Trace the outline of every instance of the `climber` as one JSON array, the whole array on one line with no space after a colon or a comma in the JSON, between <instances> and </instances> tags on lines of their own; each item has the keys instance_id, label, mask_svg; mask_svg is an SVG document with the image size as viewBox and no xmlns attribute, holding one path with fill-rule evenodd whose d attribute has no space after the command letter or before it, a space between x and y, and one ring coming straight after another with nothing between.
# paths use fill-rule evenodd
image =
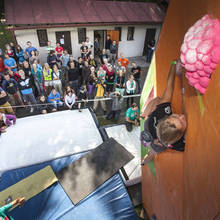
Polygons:
<instances>
[{"instance_id":1,"label":"climber","mask_svg":"<svg viewBox=\"0 0 220 220\"><path fill-rule=\"evenodd\" d=\"M8 219L12 220L13 218L8 215L8 212L11 208L16 206L17 205L21 206L19 207L23 206L23 205L25 202L25 198L19 198L15 200L8 204L4 206L0 207L0 219L1 219L7 220L6 219L10 220Z\"/></svg>"},{"instance_id":2,"label":"climber","mask_svg":"<svg viewBox=\"0 0 220 220\"><path fill-rule=\"evenodd\" d=\"M155 155L165 151L167 148L179 151L184 151L185 142L184 138L184 134L186 129L186 118L185 114L176 114L172 113L171 102L173 94L175 78L175 74L179 76L182 83L182 69L180 61L174 61L172 60L167 82L167 85L162 97L157 97L149 102L144 113L140 117L147 119L144 124L144 130L141 134L141 140L142 144L146 147L150 146L150 149L147 155L143 158L142 165L143 165L153 160L154 156ZM182 102L184 108L184 90L182 87L183 102Z\"/></svg>"}]
</instances>

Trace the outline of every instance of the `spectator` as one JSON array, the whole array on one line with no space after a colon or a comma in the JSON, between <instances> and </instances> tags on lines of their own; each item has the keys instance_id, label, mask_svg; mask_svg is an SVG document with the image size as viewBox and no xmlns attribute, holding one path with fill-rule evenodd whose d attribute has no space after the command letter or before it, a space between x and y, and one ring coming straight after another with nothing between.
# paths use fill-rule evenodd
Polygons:
<instances>
[{"instance_id":1,"label":"spectator","mask_svg":"<svg viewBox=\"0 0 220 220\"><path fill-rule=\"evenodd\" d=\"M37 66L37 70L38 69L41 71L43 71L43 69L41 65L40 65L36 59L35 59L33 63L34 64L38 65Z\"/></svg>"},{"instance_id":2,"label":"spectator","mask_svg":"<svg viewBox=\"0 0 220 220\"><path fill-rule=\"evenodd\" d=\"M40 62L39 57L37 54L38 53L32 50L30 53L29 62L30 65L32 66L35 60L36 60L38 64Z\"/></svg>"},{"instance_id":3,"label":"spectator","mask_svg":"<svg viewBox=\"0 0 220 220\"><path fill-rule=\"evenodd\" d=\"M49 55L50 51L54 51L55 49L53 45L52 47L51 41L47 41L47 45L46 50Z\"/></svg>"},{"instance_id":4,"label":"spectator","mask_svg":"<svg viewBox=\"0 0 220 220\"><path fill-rule=\"evenodd\" d=\"M46 100L44 95L41 95L38 99L37 104L39 104L38 109L41 115L42 114L47 114L49 110L49 107Z\"/></svg>"},{"instance_id":5,"label":"spectator","mask_svg":"<svg viewBox=\"0 0 220 220\"><path fill-rule=\"evenodd\" d=\"M87 61L84 61L84 66L82 70L82 83L87 85L88 83L88 79L90 72L90 70L89 65Z\"/></svg>"},{"instance_id":6,"label":"spectator","mask_svg":"<svg viewBox=\"0 0 220 220\"><path fill-rule=\"evenodd\" d=\"M16 62L14 58L8 56L10 55L6 54L5 53L5 58L4 62L5 68L12 70L13 72L17 71L17 66Z\"/></svg>"},{"instance_id":7,"label":"spectator","mask_svg":"<svg viewBox=\"0 0 220 220\"><path fill-rule=\"evenodd\" d=\"M86 46L85 42L82 42L82 46L80 47L81 57L85 60L87 58L88 58L89 51L87 46Z\"/></svg>"},{"instance_id":8,"label":"spectator","mask_svg":"<svg viewBox=\"0 0 220 220\"><path fill-rule=\"evenodd\" d=\"M103 49L102 52L99 57L100 58L100 62L103 66L104 64L104 59L108 59L109 57L107 54L105 49Z\"/></svg>"},{"instance_id":9,"label":"spectator","mask_svg":"<svg viewBox=\"0 0 220 220\"><path fill-rule=\"evenodd\" d=\"M132 125L134 124L136 127L139 126L140 121L139 120L139 111L138 107L136 103L133 103L131 107L127 109L126 114L126 121L125 123L127 131L131 132L132 130Z\"/></svg>"},{"instance_id":10,"label":"spectator","mask_svg":"<svg viewBox=\"0 0 220 220\"><path fill-rule=\"evenodd\" d=\"M60 94L57 92L55 88L54 87L48 97L48 102L52 104L52 112L57 111L57 108L63 106L63 102L61 100Z\"/></svg>"},{"instance_id":11,"label":"spectator","mask_svg":"<svg viewBox=\"0 0 220 220\"><path fill-rule=\"evenodd\" d=\"M23 68L22 68L25 74L25 76L30 77L31 75L31 69L29 63L26 61L24 61L23 64Z\"/></svg>"},{"instance_id":12,"label":"spectator","mask_svg":"<svg viewBox=\"0 0 220 220\"><path fill-rule=\"evenodd\" d=\"M84 63L82 58L80 56L78 59L78 63L77 61L75 65L79 70L79 76L80 74L79 79L79 88L81 86L83 82L81 81L83 81L82 74L82 70L84 66Z\"/></svg>"},{"instance_id":13,"label":"spectator","mask_svg":"<svg viewBox=\"0 0 220 220\"><path fill-rule=\"evenodd\" d=\"M0 75L4 73L5 69L4 64L4 62L1 56L0 58Z\"/></svg>"},{"instance_id":14,"label":"spectator","mask_svg":"<svg viewBox=\"0 0 220 220\"><path fill-rule=\"evenodd\" d=\"M141 76L141 68L140 66L136 66L138 65L134 62L132 62L132 67L131 72L134 77L134 79L137 85L138 90L138 94L140 94L142 89Z\"/></svg>"},{"instance_id":15,"label":"spectator","mask_svg":"<svg viewBox=\"0 0 220 220\"><path fill-rule=\"evenodd\" d=\"M9 73L10 77L11 78L15 80L15 81L19 81L17 80L21 77L20 76L17 72L13 72L13 71L9 69L7 72Z\"/></svg>"},{"instance_id":16,"label":"spectator","mask_svg":"<svg viewBox=\"0 0 220 220\"><path fill-rule=\"evenodd\" d=\"M38 52L36 48L32 46L31 42L29 40L27 43L27 47L25 51L27 56L30 57L31 57L31 51L35 51L37 56L38 54Z\"/></svg>"},{"instance_id":17,"label":"spectator","mask_svg":"<svg viewBox=\"0 0 220 220\"><path fill-rule=\"evenodd\" d=\"M46 63L44 64L43 73L44 83L47 96L48 95L49 95L51 91L53 84L53 72L48 63Z\"/></svg>"},{"instance_id":18,"label":"spectator","mask_svg":"<svg viewBox=\"0 0 220 220\"><path fill-rule=\"evenodd\" d=\"M100 64L99 69L97 73L97 78L100 80L104 79L105 80L106 71L104 71L102 65L101 66Z\"/></svg>"},{"instance_id":19,"label":"spectator","mask_svg":"<svg viewBox=\"0 0 220 220\"><path fill-rule=\"evenodd\" d=\"M106 71L107 71L108 67L110 64L109 62L108 64L108 59L106 57L104 60L103 70Z\"/></svg>"},{"instance_id":20,"label":"spectator","mask_svg":"<svg viewBox=\"0 0 220 220\"><path fill-rule=\"evenodd\" d=\"M1 88L0 89L0 112L3 113L14 114L14 112L11 106L8 101L8 97L6 92Z\"/></svg>"},{"instance_id":21,"label":"spectator","mask_svg":"<svg viewBox=\"0 0 220 220\"><path fill-rule=\"evenodd\" d=\"M147 62L149 62L150 64L153 54L153 53L155 49L155 40L151 40L151 41L147 43Z\"/></svg>"},{"instance_id":22,"label":"spectator","mask_svg":"<svg viewBox=\"0 0 220 220\"><path fill-rule=\"evenodd\" d=\"M75 67L75 66L74 62L71 62L70 65L70 69L68 71L68 80L71 87L76 93L78 92L79 80L79 69Z\"/></svg>"},{"instance_id":23,"label":"spectator","mask_svg":"<svg viewBox=\"0 0 220 220\"><path fill-rule=\"evenodd\" d=\"M73 62L74 62L76 68L77 66L77 61L75 60L74 59L72 54L69 55L69 60L67 65L69 69L70 67L70 63Z\"/></svg>"},{"instance_id":24,"label":"spectator","mask_svg":"<svg viewBox=\"0 0 220 220\"><path fill-rule=\"evenodd\" d=\"M109 51L110 51L110 47L112 43L112 41L109 34L108 36L107 34L107 38L105 44L105 49Z\"/></svg>"},{"instance_id":25,"label":"spectator","mask_svg":"<svg viewBox=\"0 0 220 220\"><path fill-rule=\"evenodd\" d=\"M90 54L89 57L88 61L89 65L94 67L97 68L97 63L92 54Z\"/></svg>"},{"instance_id":26,"label":"spectator","mask_svg":"<svg viewBox=\"0 0 220 220\"><path fill-rule=\"evenodd\" d=\"M106 85L105 86L104 80L99 81L101 80L97 81L96 86L97 90L96 91L95 99L93 108L94 112L96 112L99 102L101 103L101 106L104 112L105 115L106 113L106 104L104 100L100 100L98 99L102 99L104 98Z\"/></svg>"},{"instance_id":27,"label":"spectator","mask_svg":"<svg viewBox=\"0 0 220 220\"><path fill-rule=\"evenodd\" d=\"M19 198L15 200L8 204L1 207L0 208L0 219L8 220L10 220L8 219L13 220L13 218L8 215L8 213L12 208L17 206L18 204L20 207L24 204L25 200L24 198Z\"/></svg>"},{"instance_id":28,"label":"spectator","mask_svg":"<svg viewBox=\"0 0 220 220\"><path fill-rule=\"evenodd\" d=\"M9 44L6 44L5 48L6 46L6 50L5 53L9 55L8 56L16 60L15 57L15 50L13 50Z\"/></svg>"},{"instance_id":29,"label":"spectator","mask_svg":"<svg viewBox=\"0 0 220 220\"><path fill-rule=\"evenodd\" d=\"M99 55L100 53L100 44L98 38L95 38L94 43L94 53L95 55Z\"/></svg>"},{"instance_id":30,"label":"spectator","mask_svg":"<svg viewBox=\"0 0 220 220\"><path fill-rule=\"evenodd\" d=\"M128 63L129 65L129 60L126 58L125 58L123 53L121 53L120 56L121 57L117 60L121 62L121 65L125 67L126 70L127 68Z\"/></svg>"},{"instance_id":31,"label":"spectator","mask_svg":"<svg viewBox=\"0 0 220 220\"><path fill-rule=\"evenodd\" d=\"M64 50L64 52L61 56L60 59L62 62L62 68L61 68L63 75L64 81L68 82L67 81L67 75L68 69L67 65L69 60L69 55L67 50Z\"/></svg>"},{"instance_id":32,"label":"spectator","mask_svg":"<svg viewBox=\"0 0 220 220\"><path fill-rule=\"evenodd\" d=\"M24 55L25 55L24 51L19 44L18 46L17 44L16 49L16 56L18 57L18 61L19 65L22 65L25 60Z\"/></svg>"},{"instance_id":33,"label":"spectator","mask_svg":"<svg viewBox=\"0 0 220 220\"><path fill-rule=\"evenodd\" d=\"M90 74L88 80L88 87L89 89L88 94L89 98L93 98L94 96L95 84L97 80L95 69L93 66L91 67L90 68Z\"/></svg>"},{"instance_id":34,"label":"spectator","mask_svg":"<svg viewBox=\"0 0 220 220\"><path fill-rule=\"evenodd\" d=\"M120 69L119 72L120 73L116 76L115 81L115 87L116 87L115 89L118 93L119 91L122 96L124 95L125 87L126 79L123 73L122 69Z\"/></svg>"},{"instance_id":35,"label":"spectator","mask_svg":"<svg viewBox=\"0 0 220 220\"><path fill-rule=\"evenodd\" d=\"M87 56L89 57L91 55L92 51L93 44L89 41L89 37L86 37L85 46L87 46L88 50L88 55Z\"/></svg>"},{"instance_id":36,"label":"spectator","mask_svg":"<svg viewBox=\"0 0 220 220\"><path fill-rule=\"evenodd\" d=\"M53 68L53 85L56 90L60 93L61 97L63 97L62 82L62 71L58 69L57 65L54 65Z\"/></svg>"},{"instance_id":37,"label":"spectator","mask_svg":"<svg viewBox=\"0 0 220 220\"><path fill-rule=\"evenodd\" d=\"M58 60L56 54L55 56L55 51L53 50L52 49L49 53L48 57L47 58L47 62L49 65L51 69L53 69L53 65L57 65Z\"/></svg>"},{"instance_id":38,"label":"spectator","mask_svg":"<svg viewBox=\"0 0 220 220\"><path fill-rule=\"evenodd\" d=\"M113 40L113 42L110 46L110 59L112 64L114 64L116 60L117 53L118 47L118 45L117 45L115 40Z\"/></svg>"},{"instance_id":39,"label":"spectator","mask_svg":"<svg viewBox=\"0 0 220 220\"><path fill-rule=\"evenodd\" d=\"M20 93L18 89L18 85L16 81L12 78L11 79L9 73L5 73L4 77L5 79L2 84L2 87L5 92L7 92L8 96L9 96L9 100L12 105L13 106L17 105L15 104L18 103L20 105L24 106L24 104L21 97Z\"/></svg>"},{"instance_id":40,"label":"spectator","mask_svg":"<svg viewBox=\"0 0 220 220\"><path fill-rule=\"evenodd\" d=\"M108 114L106 118L108 120L112 120L110 119L114 118L114 122L117 123L122 109L123 102L123 98L120 93L121 92L115 92L111 93L109 97L112 99L113 99L112 104L112 109Z\"/></svg>"},{"instance_id":41,"label":"spectator","mask_svg":"<svg viewBox=\"0 0 220 220\"><path fill-rule=\"evenodd\" d=\"M106 78L105 76L106 82L106 90L107 94L110 94L108 93L113 92L114 86L115 74L114 70L113 70L111 65L109 63L108 68L106 72Z\"/></svg>"},{"instance_id":42,"label":"spectator","mask_svg":"<svg viewBox=\"0 0 220 220\"><path fill-rule=\"evenodd\" d=\"M16 48L13 42L10 42L9 45L11 49L12 50L14 55L13 58L17 61L18 61L16 53Z\"/></svg>"},{"instance_id":43,"label":"spectator","mask_svg":"<svg viewBox=\"0 0 220 220\"><path fill-rule=\"evenodd\" d=\"M76 96L74 92L72 91L74 90L71 90L67 92L64 99L65 101L65 105L67 109L72 110L74 108L76 100Z\"/></svg>"},{"instance_id":44,"label":"spectator","mask_svg":"<svg viewBox=\"0 0 220 220\"><path fill-rule=\"evenodd\" d=\"M8 114L4 114L0 113L0 134L3 132L1 131L5 132L7 127L11 126L12 124L16 124L16 116L14 115Z\"/></svg>"},{"instance_id":45,"label":"spectator","mask_svg":"<svg viewBox=\"0 0 220 220\"><path fill-rule=\"evenodd\" d=\"M123 74L126 75L126 68L123 66L122 66L120 61L117 61L116 69L116 73L119 74L119 70L122 70Z\"/></svg>"},{"instance_id":46,"label":"spectator","mask_svg":"<svg viewBox=\"0 0 220 220\"><path fill-rule=\"evenodd\" d=\"M79 102L78 103L78 108L80 113L81 111L81 103L84 103L84 107L86 108L86 104L88 101L88 95L85 83L80 89L79 91L78 98Z\"/></svg>"},{"instance_id":47,"label":"spectator","mask_svg":"<svg viewBox=\"0 0 220 220\"><path fill-rule=\"evenodd\" d=\"M126 83L126 94L129 95L133 95L135 92L136 88L136 84L134 80L134 76L132 74L131 76L130 74L129 79ZM127 97L127 107L129 106L129 102L131 99L131 105L133 102L133 97L129 97L128 99Z\"/></svg>"},{"instance_id":48,"label":"spectator","mask_svg":"<svg viewBox=\"0 0 220 220\"><path fill-rule=\"evenodd\" d=\"M32 70L31 70L34 80L34 82L38 92L38 96L43 94L44 90L43 89L43 75L42 70L41 72L38 68L37 70L37 65L35 64L32 65Z\"/></svg>"},{"instance_id":49,"label":"spectator","mask_svg":"<svg viewBox=\"0 0 220 220\"><path fill-rule=\"evenodd\" d=\"M63 48L60 44L59 41L56 45L55 52L56 50L56 54L58 58L58 59L62 56L63 52Z\"/></svg>"},{"instance_id":50,"label":"spectator","mask_svg":"<svg viewBox=\"0 0 220 220\"><path fill-rule=\"evenodd\" d=\"M23 97L25 103L30 104L35 104L37 103L33 93L32 85L32 81L31 81L30 77L24 75L26 74L24 72L21 68L19 71L19 75L21 76L18 80L18 86L20 90ZM33 105L30 109L31 114L34 110Z\"/></svg>"}]
</instances>

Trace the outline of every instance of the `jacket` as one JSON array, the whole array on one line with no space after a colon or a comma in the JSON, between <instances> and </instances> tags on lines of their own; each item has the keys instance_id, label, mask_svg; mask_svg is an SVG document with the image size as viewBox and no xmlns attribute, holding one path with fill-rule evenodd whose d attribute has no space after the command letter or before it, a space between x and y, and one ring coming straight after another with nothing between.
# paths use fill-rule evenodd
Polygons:
<instances>
[{"instance_id":1,"label":"jacket","mask_svg":"<svg viewBox=\"0 0 220 220\"><path fill-rule=\"evenodd\" d=\"M48 101L49 103L53 103L54 101L59 102L60 100L60 96L59 92L56 92L56 93L55 97L52 92L51 92L48 97Z\"/></svg>"}]
</instances>

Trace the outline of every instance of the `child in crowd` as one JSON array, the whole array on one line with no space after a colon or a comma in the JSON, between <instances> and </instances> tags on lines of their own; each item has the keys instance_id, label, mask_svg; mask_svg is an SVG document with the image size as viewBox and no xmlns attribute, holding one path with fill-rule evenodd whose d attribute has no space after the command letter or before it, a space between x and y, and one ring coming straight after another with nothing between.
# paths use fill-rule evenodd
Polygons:
<instances>
[{"instance_id":1,"label":"child in crowd","mask_svg":"<svg viewBox=\"0 0 220 220\"><path fill-rule=\"evenodd\" d=\"M47 114L49 109L49 107L47 103L46 99L44 95L41 95L38 100L37 103L38 104L39 104L38 108L40 113L43 114Z\"/></svg>"},{"instance_id":2,"label":"child in crowd","mask_svg":"<svg viewBox=\"0 0 220 220\"><path fill-rule=\"evenodd\" d=\"M135 93L136 87L136 83L134 79L134 77L135 76L131 75L130 74L129 79L126 83L126 94L129 95L133 95ZM133 101L133 97L129 97L131 98L127 98L127 107L129 106L129 102L130 100L132 105Z\"/></svg>"},{"instance_id":3,"label":"child in crowd","mask_svg":"<svg viewBox=\"0 0 220 220\"><path fill-rule=\"evenodd\" d=\"M88 101L88 95L86 86L85 84L80 88L78 96L78 100L82 102L77 103L79 104L78 105L79 112L81 112L81 103L84 103L84 107L86 108L86 105Z\"/></svg>"},{"instance_id":4,"label":"child in crowd","mask_svg":"<svg viewBox=\"0 0 220 220\"><path fill-rule=\"evenodd\" d=\"M66 93L64 100L65 100L65 107L70 110L71 110L75 107L76 97L76 96L73 90L72 89L70 90Z\"/></svg>"},{"instance_id":5,"label":"child in crowd","mask_svg":"<svg viewBox=\"0 0 220 220\"><path fill-rule=\"evenodd\" d=\"M53 112L57 111L58 107L64 106L63 105L63 101L62 103L61 98L59 92L58 93L54 87L48 97L48 102L52 104L52 112Z\"/></svg>"}]
</instances>

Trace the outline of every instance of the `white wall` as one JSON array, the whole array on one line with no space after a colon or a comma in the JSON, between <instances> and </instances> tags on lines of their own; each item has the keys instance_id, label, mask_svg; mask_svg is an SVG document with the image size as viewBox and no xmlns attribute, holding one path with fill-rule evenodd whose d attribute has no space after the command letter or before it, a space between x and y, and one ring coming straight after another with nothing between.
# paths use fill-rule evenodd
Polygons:
<instances>
[{"instance_id":1,"label":"white wall","mask_svg":"<svg viewBox=\"0 0 220 220\"><path fill-rule=\"evenodd\" d=\"M146 31L147 28L157 28L156 37L156 42L157 42L159 35L161 27L160 25L129 25L135 27L134 40L130 41L127 41L127 35L128 25L120 25L119 27L122 27L121 40L119 43L119 54L124 53L126 57L142 56L144 46ZM36 29L31 29L29 30L16 30L15 35L18 43L24 50L26 47L26 42L31 41L33 46L37 48L40 53L40 59L41 63L46 62L47 53L45 47L41 47L40 48ZM47 29L48 36L48 40L52 42L53 47L56 43L56 37L55 32L60 31L70 31L71 36L71 40L73 55L76 60L80 55L80 44L78 44L78 36L77 27L66 27L62 28L51 28ZM86 34L90 39L93 44L94 38L94 30L113 30L117 25L115 26L94 26L86 27Z\"/></svg>"}]
</instances>

